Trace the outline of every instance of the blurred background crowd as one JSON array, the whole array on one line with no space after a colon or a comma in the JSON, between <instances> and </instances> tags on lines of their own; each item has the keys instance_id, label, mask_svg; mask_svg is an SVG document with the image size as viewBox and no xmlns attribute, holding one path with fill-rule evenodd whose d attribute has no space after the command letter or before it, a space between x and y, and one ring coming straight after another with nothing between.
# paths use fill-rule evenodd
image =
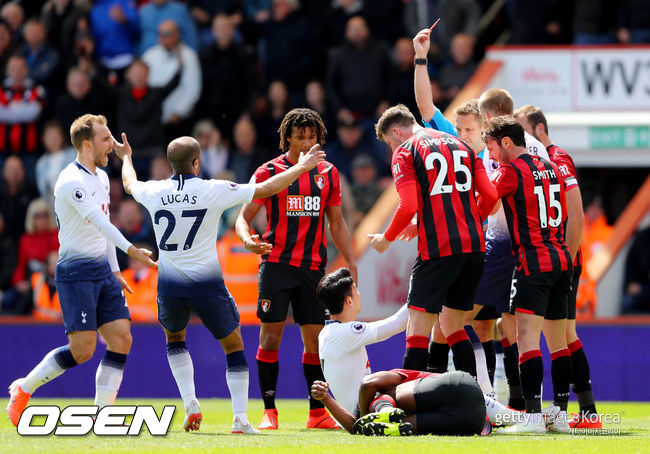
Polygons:
<instances>
[{"instance_id":1,"label":"blurred background crowd","mask_svg":"<svg viewBox=\"0 0 650 454\"><path fill-rule=\"evenodd\" d=\"M429 67L434 101L443 111L475 71L487 44L629 44L650 42L650 11L645 0L301 0L143 0L19 0L0 2L0 68L4 76L0 90L0 282L3 314L28 314L36 307L35 316L56 320L56 295L53 279L58 247L52 192L59 172L76 157L67 133L73 120L84 113L104 113L115 136L125 131L134 150L134 161L140 179L167 179L172 173L163 153L170 138L191 134L202 145L203 177L247 182L257 166L279 154L277 129L284 114L294 107L309 107L321 113L329 133L324 147L330 160L341 171L345 218L354 229L390 182L390 151L374 138L373 122L389 105L401 102L417 113L413 90L413 36L440 16L441 22L433 31ZM156 247L148 214L122 191L118 161L110 162L112 222L134 243ZM584 192L589 229L598 239L619 212L616 201L603 203L597 186ZM155 294L155 271L140 268L121 253L120 263L132 285ZM650 266L647 255L635 257L630 282L649 295ZM134 319L156 319L154 313L132 309ZM648 232L638 238L648 248Z\"/></svg>"}]
</instances>

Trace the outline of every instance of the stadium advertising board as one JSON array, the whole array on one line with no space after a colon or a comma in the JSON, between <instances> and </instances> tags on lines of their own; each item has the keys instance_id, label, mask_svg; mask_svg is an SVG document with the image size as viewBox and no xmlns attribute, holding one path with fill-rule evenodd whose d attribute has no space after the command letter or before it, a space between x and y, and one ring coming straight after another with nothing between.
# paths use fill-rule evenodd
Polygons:
<instances>
[{"instance_id":1,"label":"stadium advertising board","mask_svg":"<svg viewBox=\"0 0 650 454\"><path fill-rule=\"evenodd\" d=\"M528 103L543 106L545 111L556 112L609 110L626 111L647 110L650 100L650 46L611 47L607 46L575 47L562 46L546 47L508 46L510 47L490 47L485 58L503 62L502 68L490 85L503 87L510 91L517 105L518 100L524 100Z\"/></svg>"},{"instance_id":2,"label":"stadium advertising board","mask_svg":"<svg viewBox=\"0 0 650 454\"><path fill-rule=\"evenodd\" d=\"M359 317L363 320L374 320L390 316L396 312L406 301L408 293L410 276L413 264L417 255L417 238L409 242L396 241L382 254L369 247L358 260L359 280L359 289L363 299L362 311ZM384 231L388 224L387 223L381 231Z\"/></svg>"}]
</instances>

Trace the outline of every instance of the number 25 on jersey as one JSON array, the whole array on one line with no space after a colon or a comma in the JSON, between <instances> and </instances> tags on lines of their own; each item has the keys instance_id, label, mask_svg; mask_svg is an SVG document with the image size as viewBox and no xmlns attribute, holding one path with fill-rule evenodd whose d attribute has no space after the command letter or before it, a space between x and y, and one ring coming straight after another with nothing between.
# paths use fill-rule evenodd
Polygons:
<instances>
[{"instance_id":1,"label":"number 25 on jersey","mask_svg":"<svg viewBox=\"0 0 650 454\"><path fill-rule=\"evenodd\" d=\"M472 176L469 168L462 163L462 159L470 156L467 150L452 150L453 162L453 171L456 175L456 180L454 185L448 184L444 184L447 180L448 164L447 160L443 154L439 152L432 152L427 155L425 159L425 166L428 171L437 170L437 175L430 193L431 196L446 193L451 193L454 187L460 192L465 192L470 190L472 186ZM459 182L459 174L465 174L465 183ZM437 161L439 167L435 166Z\"/></svg>"}]
</instances>

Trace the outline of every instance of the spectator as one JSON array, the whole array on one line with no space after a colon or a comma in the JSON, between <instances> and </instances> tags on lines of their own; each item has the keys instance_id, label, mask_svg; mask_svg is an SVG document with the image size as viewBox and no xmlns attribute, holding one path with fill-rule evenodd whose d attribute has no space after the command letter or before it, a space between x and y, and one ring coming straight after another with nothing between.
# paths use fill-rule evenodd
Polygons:
<instances>
[{"instance_id":1,"label":"spectator","mask_svg":"<svg viewBox=\"0 0 650 454\"><path fill-rule=\"evenodd\" d=\"M210 82L203 85L203 91L198 104L198 111L201 118L209 118L216 123L227 138L231 138L233 125L239 116L249 108L254 84L254 73L253 64L242 45L232 42L235 31L235 24L232 17L224 14L217 14L212 23L213 42L201 51L200 58L203 81Z\"/></svg>"},{"instance_id":2,"label":"spectator","mask_svg":"<svg viewBox=\"0 0 650 454\"><path fill-rule=\"evenodd\" d=\"M626 44L637 44L650 43L650 12L646 0L618 0L618 28L617 35L619 42Z\"/></svg>"},{"instance_id":3,"label":"spectator","mask_svg":"<svg viewBox=\"0 0 650 454\"><path fill-rule=\"evenodd\" d=\"M161 120L166 130L167 142L177 137L189 134L191 128L189 119L201 94L201 67L196 52L182 42L178 27L175 21L170 19L159 24L159 44L152 47L142 56L142 60L149 66L148 85L153 88L160 88L166 86L174 77L176 73L180 72L180 82L165 98L162 105Z\"/></svg>"},{"instance_id":4,"label":"spectator","mask_svg":"<svg viewBox=\"0 0 650 454\"><path fill-rule=\"evenodd\" d=\"M193 129L192 135L199 143L201 151L201 176L206 179L215 178L215 175L222 173L226 169L228 162L228 150L222 140L222 136L221 132L215 124L210 120L203 119L196 123Z\"/></svg>"},{"instance_id":5,"label":"spectator","mask_svg":"<svg viewBox=\"0 0 650 454\"><path fill-rule=\"evenodd\" d=\"M352 181L352 169L351 162L359 155L371 156L375 164L376 168L381 168L381 173L386 174L388 170L386 169L387 165L384 159L383 147L375 140L365 135L359 121L353 119L349 121L345 119L341 119L338 123L337 130L337 138L326 146L328 160L338 169L340 174L344 175L348 181Z\"/></svg>"},{"instance_id":6,"label":"spectator","mask_svg":"<svg viewBox=\"0 0 650 454\"><path fill-rule=\"evenodd\" d=\"M481 17L481 8L476 0L428 0L424 1L408 0L403 17L405 26L408 36L415 36L421 29L430 27L437 18L441 19L431 35L431 54L437 61L442 62L447 55L450 44L450 38L459 33L467 34L475 37L478 31L478 24Z\"/></svg>"},{"instance_id":7,"label":"spectator","mask_svg":"<svg viewBox=\"0 0 650 454\"><path fill-rule=\"evenodd\" d=\"M584 208L585 222L582 234L581 246L583 263L587 264L593 255L597 253L609 240L613 231L613 227L608 224L602 205L602 199L597 196ZM594 313L597 302L596 285L597 284L588 272L588 268L584 268L581 276L578 290L576 306L577 306L577 313Z\"/></svg>"},{"instance_id":8,"label":"spectator","mask_svg":"<svg viewBox=\"0 0 650 454\"><path fill-rule=\"evenodd\" d=\"M252 21L258 24L262 24L268 21L271 17L271 11L273 0L247 0L244 4L244 11L246 16L248 20Z\"/></svg>"},{"instance_id":9,"label":"spectator","mask_svg":"<svg viewBox=\"0 0 650 454\"><path fill-rule=\"evenodd\" d=\"M574 40L574 44L593 45L611 44L616 42L613 31L615 26L617 14L617 3L609 0L574 0L574 18L573 22ZM647 8L647 5L642 8Z\"/></svg>"},{"instance_id":10,"label":"spectator","mask_svg":"<svg viewBox=\"0 0 650 454\"><path fill-rule=\"evenodd\" d=\"M386 51L372 40L366 21L361 16L354 16L346 23L346 42L330 60L327 76L327 90L330 102L338 118L349 122L352 117L374 119L379 112L384 110L388 103L386 94L390 92L390 60Z\"/></svg>"},{"instance_id":11,"label":"spectator","mask_svg":"<svg viewBox=\"0 0 650 454\"><path fill-rule=\"evenodd\" d=\"M364 4L364 0L333 0L331 7L325 14L322 20L322 26L318 41L324 45L326 51L341 45L345 37L346 24L351 17L361 14L363 9Z\"/></svg>"},{"instance_id":12,"label":"spectator","mask_svg":"<svg viewBox=\"0 0 650 454\"><path fill-rule=\"evenodd\" d=\"M47 256L46 266L44 270L33 272L31 279L31 286L33 298L33 317L38 320L55 322L62 320L62 314L58 294L56 290L55 278L56 264L58 260L58 251L51 251Z\"/></svg>"},{"instance_id":13,"label":"spectator","mask_svg":"<svg viewBox=\"0 0 650 454\"><path fill-rule=\"evenodd\" d=\"M67 60L74 49L74 39L77 32L79 18L86 18L90 12L91 8L90 2L86 0L49 0L43 5L42 12L42 19L46 30L50 45L55 48L63 61Z\"/></svg>"},{"instance_id":14,"label":"spectator","mask_svg":"<svg viewBox=\"0 0 650 454\"><path fill-rule=\"evenodd\" d=\"M352 162L352 192L354 197L356 208L363 213L367 214L383 192L377 181L377 173L374 160L370 157L364 154L356 156Z\"/></svg>"},{"instance_id":15,"label":"spectator","mask_svg":"<svg viewBox=\"0 0 650 454\"><path fill-rule=\"evenodd\" d=\"M11 288L11 278L16 265L17 254L16 249L16 243L14 239L7 235L6 227L3 215L0 213L0 302L1 302L6 291Z\"/></svg>"},{"instance_id":16,"label":"spectator","mask_svg":"<svg viewBox=\"0 0 650 454\"><path fill-rule=\"evenodd\" d=\"M135 259L128 257L128 267L122 271L122 276L134 293L125 292L126 299L131 317L133 322L147 322L152 323L157 322L157 295L158 273L157 269L148 267ZM137 247L145 248L151 250L153 249L149 244L141 243Z\"/></svg>"},{"instance_id":17,"label":"spectator","mask_svg":"<svg viewBox=\"0 0 650 454\"><path fill-rule=\"evenodd\" d=\"M301 97L306 83L312 75L313 67L314 41L310 23L298 14L298 0L273 0L271 20L264 24L263 33L258 48L264 70L265 82L276 80L282 80L287 86L295 102Z\"/></svg>"},{"instance_id":18,"label":"spectator","mask_svg":"<svg viewBox=\"0 0 650 454\"><path fill-rule=\"evenodd\" d=\"M110 213L110 220L112 224L117 225L119 224L118 217L119 212L119 208L125 196L125 193L123 188L121 176L109 178L109 181Z\"/></svg>"},{"instance_id":19,"label":"spectator","mask_svg":"<svg viewBox=\"0 0 650 454\"><path fill-rule=\"evenodd\" d=\"M45 90L28 77L28 67L25 58L19 55L15 55L9 58L6 71L7 77L0 91L0 138L0 155L5 156L9 153L20 153L26 167L28 180L34 181L34 169L36 158L36 152L38 148L38 136L37 125L43 109L45 94Z\"/></svg>"},{"instance_id":20,"label":"spectator","mask_svg":"<svg viewBox=\"0 0 650 454\"><path fill-rule=\"evenodd\" d=\"M237 0L189 0L188 5L192 17L197 27L198 31L199 48L202 49L212 44L213 38L212 30L214 18L218 15L227 15L235 25L241 24L243 20L243 15Z\"/></svg>"},{"instance_id":21,"label":"spectator","mask_svg":"<svg viewBox=\"0 0 650 454\"><path fill-rule=\"evenodd\" d=\"M441 70L439 80L443 93L442 105L437 106L443 110L452 101L474 73L478 65L473 58L475 39L470 35L460 33L455 35L452 39L450 52L451 56L451 61L445 64Z\"/></svg>"},{"instance_id":22,"label":"spectator","mask_svg":"<svg viewBox=\"0 0 650 454\"><path fill-rule=\"evenodd\" d=\"M321 117L328 131L332 130L335 123L335 119L331 112L330 112L326 97L325 89L321 81L317 80L312 80L305 86L305 99L307 107L317 112Z\"/></svg>"},{"instance_id":23,"label":"spectator","mask_svg":"<svg viewBox=\"0 0 650 454\"><path fill-rule=\"evenodd\" d=\"M394 57L393 74L391 82L391 93L390 102L392 105L401 103L407 106L411 112L417 113L418 111L413 88L414 72L414 60L415 56L412 39L403 37L396 41L393 49Z\"/></svg>"},{"instance_id":24,"label":"spectator","mask_svg":"<svg viewBox=\"0 0 650 454\"><path fill-rule=\"evenodd\" d=\"M118 212L117 225L121 233L132 243L140 242L150 244L156 244L155 238L149 217L145 217L139 204L131 198L127 198L122 201L119 207ZM118 249L117 256L120 269L125 269L128 265L128 255L122 251Z\"/></svg>"},{"instance_id":25,"label":"spectator","mask_svg":"<svg viewBox=\"0 0 650 454\"><path fill-rule=\"evenodd\" d=\"M95 51L95 41L91 32L87 31L78 31L74 40L74 51L69 54L64 66L68 72L72 68L77 67L87 74L91 81L94 92L99 91L104 98L107 94L106 91L118 85L122 82L122 72L115 71L109 69L96 58Z\"/></svg>"},{"instance_id":26,"label":"spectator","mask_svg":"<svg viewBox=\"0 0 650 454\"><path fill-rule=\"evenodd\" d=\"M161 153L156 155L151 161L150 174L150 179L159 181L169 179L172 175L172 170L168 160L167 161L166 155Z\"/></svg>"},{"instance_id":27,"label":"spectator","mask_svg":"<svg viewBox=\"0 0 650 454\"><path fill-rule=\"evenodd\" d=\"M45 149L45 153L38 160L36 164L36 181L40 196L48 202L49 206L53 209L54 205L54 188L60 172L69 164L75 160L76 156L76 150L67 144L66 137L60 123L55 120L51 120L46 123L43 133L43 144Z\"/></svg>"},{"instance_id":28,"label":"spectator","mask_svg":"<svg viewBox=\"0 0 650 454\"><path fill-rule=\"evenodd\" d=\"M12 155L5 159L2 174L3 179L0 183L0 213L3 217L5 222L5 233L17 243L20 237L24 233L25 219L28 205L36 196L36 192L30 184L25 180L25 171L23 163L19 157Z\"/></svg>"},{"instance_id":29,"label":"spectator","mask_svg":"<svg viewBox=\"0 0 650 454\"><path fill-rule=\"evenodd\" d=\"M25 232L20 238L18 245L18 256L17 265L12 276L12 285L21 292L25 292L30 288L29 279L34 271L44 269L48 254L53 251L58 251L59 245L55 217L46 199L36 198L29 204L25 219Z\"/></svg>"},{"instance_id":30,"label":"spectator","mask_svg":"<svg viewBox=\"0 0 650 454\"><path fill-rule=\"evenodd\" d=\"M90 18L96 46L96 54L103 65L110 69L121 73L130 65L134 58L135 50L135 45L137 41L139 30L138 18L134 2L129 0L96 0L90 14Z\"/></svg>"},{"instance_id":31,"label":"spectator","mask_svg":"<svg viewBox=\"0 0 650 454\"><path fill-rule=\"evenodd\" d=\"M626 259L625 284L625 292L622 304L622 313L646 313L650 311L650 226L636 232L636 233Z\"/></svg>"},{"instance_id":32,"label":"spectator","mask_svg":"<svg viewBox=\"0 0 650 454\"><path fill-rule=\"evenodd\" d=\"M7 62L10 57L15 51L15 44L13 40L12 34L8 24L4 20L0 20L0 72L4 74Z\"/></svg>"},{"instance_id":33,"label":"spectator","mask_svg":"<svg viewBox=\"0 0 650 454\"><path fill-rule=\"evenodd\" d=\"M22 44L22 29L25 18L25 16L23 8L18 1L11 1L4 4L0 10L0 17L9 25L12 35L12 41L17 44Z\"/></svg>"},{"instance_id":34,"label":"spectator","mask_svg":"<svg viewBox=\"0 0 650 454\"><path fill-rule=\"evenodd\" d=\"M79 67L73 67L68 72L66 86L66 93L60 95L57 99L55 105L55 116L61 123L62 127L65 131L69 131L71 125L74 120L85 113L92 112L105 112L107 108L106 96L103 92L103 85L99 84L93 89L89 75Z\"/></svg>"},{"instance_id":35,"label":"spectator","mask_svg":"<svg viewBox=\"0 0 650 454\"><path fill-rule=\"evenodd\" d=\"M151 157L164 151L166 147L164 131L160 119L162 115L162 104L167 95L175 89L180 79L180 70L165 87L157 88L151 88L147 84L149 70L147 65L140 60L135 60L126 72L126 82L119 91L116 110L117 130L125 132L131 146L134 151L133 156L134 165L140 177L144 179L148 178L149 164Z\"/></svg>"},{"instance_id":36,"label":"spectator","mask_svg":"<svg viewBox=\"0 0 650 454\"><path fill-rule=\"evenodd\" d=\"M139 47L139 54L142 55L150 48L156 45L158 41L159 26L166 20L173 20L178 26L182 40L185 43L195 51L198 52L199 48L198 36L195 24L189 11L188 6L183 3L177 1L159 0L152 0L142 7L139 12L141 35Z\"/></svg>"},{"instance_id":37,"label":"spectator","mask_svg":"<svg viewBox=\"0 0 650 454\"><path fill-rule=\"evenodd\" d=\"M270 150L276 147L279 139L278 129L285 114L291 109L291 105L288 88L284 82L277 80L269 84L267 98L261 98L263 106L262 111L256 119L256 128L258 136L258 141L263 148Z\"/></svg>"},{"instance_id":38,"label":"spectator","mask_svg":"<svg viewBox=\"0 0 650 454\"><path fill-rule=\"evenodd\" d=\"M546 44L557 43L564 39L567 43L565 36L570 26L566 21L566 14L571 8L570 2L559 0L541 0L534 2L510 1L508 11L510 23L510 37L508 42L512 44Z\"/></svg>"},{"instance_id":39,"label":"spectator","mask_svg":"<svg viewBox=\"0 0 650 454\"><path fill-rule=\"evenodd\" d=\"M248 116L242 116L235 125L234 130L234 142L235 146L228 164L228 168L232 170L234 174L236 183L244 183L248 182L255 171L258 167L271 158L271 156L267 150L256 146L256 133L254 125Z\"/></svg>"},{"instance_id":40,"label":"spectator","mask_svg":"<svg viewBox=\"0 0 650 454\"><path fill-rule=\"evenodd\" d=\"M376 38L387 48L391 46L399 37L404 35L403 23L399 19L403 17L404 11L404 0L384 0L380 1L364 0L364 7L362 13L368 24L372 34Z\"/></svg>"},{"instance_id":41,"label":"spectator","mask_svg":"<svg viewBox=\"0 0 650 454\"><path fill-rule=\"evenodd\" d=\"M58 87L55 77L60 58L58 52L46 43L46 31L43 22L39 19L32 18L27 21L24 27L23 34L25 42L21 52L24 55L29 67L29 77L37 83L44 86L49 93L53 92L53 88Z\"/></svg>"}]
</instances>

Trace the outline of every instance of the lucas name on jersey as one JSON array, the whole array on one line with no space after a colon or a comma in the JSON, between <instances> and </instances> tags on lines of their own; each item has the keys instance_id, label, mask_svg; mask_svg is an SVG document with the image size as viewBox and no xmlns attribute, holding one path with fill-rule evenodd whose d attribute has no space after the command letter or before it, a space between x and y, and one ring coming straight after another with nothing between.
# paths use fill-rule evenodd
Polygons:
<instances>
[{"instance_id":1,"label":"lucas name on jersey","mask_svg":"<svg viewBox=\"0 0 650 454\"><path fill-rule=\"evenodd\" d=\"M161 202L162 206L165 206L176 203L181 203L195 205L198 197L195 195L191 196L191 198L189 194L175 193L177 194L167 194L160 197Z\"/></svg>"},{"instance_id":2,"label":"lucas name on jersey","mask_svg":"<svg viewBox=\"0 0 650 454\"><path fill-rule=\"evenodd\" d=\"M286 215L294 217L320 217L321 200L321 196L315 196L293 195L287 195L286 208Z\"/></svg>"}]
</instances>

